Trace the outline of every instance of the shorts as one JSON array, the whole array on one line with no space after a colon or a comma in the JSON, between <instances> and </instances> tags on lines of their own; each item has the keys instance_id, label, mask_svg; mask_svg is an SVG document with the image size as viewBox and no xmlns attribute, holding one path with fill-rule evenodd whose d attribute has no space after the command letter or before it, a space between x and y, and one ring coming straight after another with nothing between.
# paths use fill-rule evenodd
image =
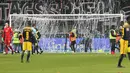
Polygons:
<instances>
[{"instance_id":1,"label":"shorts","mask_svg":"<svg viewBox=\"0 0 130 73\"><path fill-rule=\"evenodd\" d=\"M30 42L23 42L23 51L27 50L30 51L32 50L32 43Z\"/></svg>"},{"instance_id":2,"label":"shorts","mask_svg":"<svg viewBox=\"0 0 130 73\"><path fill-rule=\"evenodd\" d=\"M128 45L128 41L126 40L121 39L120 42L120 54L126 54L127 53Z\"/></svg>"},{"instance_id":3,"label":"shorts","mask_svg":"<svg viewBox=\"0 0 130 73\"><path fill-rule=\"evenodd\" d=\"M4 41L5 44L9 46L11 42L11 38L5 38Z\"/></svg>"},{"instance_id":4,"label":"shorts","mask_svg":"<svg viewBox=\"0 0 130 73\"><path fill-rule=\"evenodd\" d=\"M127 52L130 53L130 47L128 47Z\"/></svg>"},{"instance_id":5,"label":"shorts","mask_svg":"<svg viewBox=\"0 0 130 73\"><path fill-rule=\"evenodd\" d=\"M76 43L76 41L71 41L71 45L75 45Z\"/></svg>"}]
</instances>

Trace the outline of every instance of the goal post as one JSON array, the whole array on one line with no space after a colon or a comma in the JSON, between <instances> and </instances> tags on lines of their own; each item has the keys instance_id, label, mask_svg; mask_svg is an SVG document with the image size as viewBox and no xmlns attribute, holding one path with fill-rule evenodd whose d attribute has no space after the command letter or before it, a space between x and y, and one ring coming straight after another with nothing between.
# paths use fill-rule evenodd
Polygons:
<instances>
[{"instance_id":1,"label":"goal post","mask_svg":"<svg viewBox=\"0 0 130 73\"><path fill-rule=\"evenodd\" d=\"M120 17L121 17L121 20L123 20L123 14L10 14L10 21L12 16L19 17L23 17L27 18L25 17L30 18L34 19L33 18L35 19L37 17L43 17L40 19L45 18L47 18L42 20L60 20L64 21L73 20L88 20L86 19L90 20L89 19L91 20L93 18L97 19L106 18Z\"/></svg>"},{"instance_id":2,"label":"goal post","mask_svg":"<svg viewBox=\"0 0 130 73\"><path fill-rule=\"evenodd\" d=\"M104 52L104 48L108 48L106 50L110 50L110 46L109 42L108 37L106 37L106 30L107 32L107 36L109 32L108 31L111 26L111 25L115 25L118 28L121 21L124 21L124 17L123 14L10 14L10 26L14 28L19 27L19 28L22 32L22 29L27 23L29 20L32 24L36 24L36 26L41 33L42 35L42 39L40 44L43 49L48 52L65 52L64 47L66 44L67 42L67 50L70 51L71 51L69 45L70 43L68 38L66 43L66 40L62 38L66 38L66 33L69 33L70 31L74 31L77 36L77 47L76 45L77 52L84 52L85 46L82 42L84 38L91 38L92 40L92 41L91 45L94 51L99 52L102 50L103 50ZM106 43L100 42L105 38ZM95 46L95 44L101 46ZM57 48L60 47L59 49ZM101 39L98 39L99 38Z\"/></svg>"}]
</instances>

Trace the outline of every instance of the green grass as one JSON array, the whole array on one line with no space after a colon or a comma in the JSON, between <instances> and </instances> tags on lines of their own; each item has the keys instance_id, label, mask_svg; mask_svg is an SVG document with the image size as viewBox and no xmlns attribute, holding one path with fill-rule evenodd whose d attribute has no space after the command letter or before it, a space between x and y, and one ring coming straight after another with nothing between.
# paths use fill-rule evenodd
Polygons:
<instances>
[{"instance_id":1,"label":"green grass","mask_svg":"<svg viewBox=\"0 0 130 73\"><path fill-rule=\"evenodd\" d=\"M119 57L119 55L117 55L113 56L109 54L110 55L100 54L80 54L76 53L78 54L49 54L35 55L31 55L31 59L30 63L26 63L26 56L25 54L24 61L25 61L24 63L20 63L20 54L10 55L11 54L7 55L0 54L0 73L130 73L130 61L126 58L124 59L122 63L126 68L117 68L117 64Z\"/></svg>"}]
</instances>

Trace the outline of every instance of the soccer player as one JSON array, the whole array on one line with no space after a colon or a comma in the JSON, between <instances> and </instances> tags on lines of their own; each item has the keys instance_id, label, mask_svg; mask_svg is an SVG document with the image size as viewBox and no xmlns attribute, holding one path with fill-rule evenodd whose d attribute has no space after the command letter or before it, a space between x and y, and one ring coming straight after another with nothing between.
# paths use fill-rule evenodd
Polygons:
<instances>
[{"instance_id":1,"label":"soccer player","mask_svg":"<svg viewBox=\"0 0 130 73\"><path fill-rule=\"evenodd\" d=\"M128 58L130 61L130 38L128 41L128 49L127 50Z\"/></svg>"},{"instance_id":2,"label":"soccer player","mask_svg":"<svg viewBox=\"0 0 130 73\"><path fill-rule=\"evenodd\" d=\"M13 30L12 29L8 24L9 23L5 23L5 26L3 32L3 38L5 46L5 51L7 55L8 53L8 49L9 47L12 51L12 55L13 54L13 50L11 44L10 46L13 34Z\"/></svg>"},{"instance_id":3,"label":"soccer player","mask_svg":"<svg viewBox=\"0 0 130 73\"><path fill-rule=\"evenodd\" d=\"M23 44L23 48L21 56L21 61L23 64L23 59L25 51L27 50L27 57L26 62L29 62L30 55L30 51L32 51L32 44L33 36L32 32L31 25L28 24L28 26L27 24L25 28L24 26L23 32L23 36L24 40Z\"/></svg>"},{"instance_id":4,"label":"soccer player","mask_svg":"<svg viewBox=\"0 0 130 73\"><path fill-rule=\"evenodd\" d=\"M123 59L125 56L127 52L128 45L128 41L130 36L130 26L128 22L127 23L124 23L122 30L122 39L120 39L120 57L118 63L118 67L120 68L124 67L121 65ZM128 21L128 17L127 20Z\"/></svg>"},{"instance_id":5,"label":"soccer player","mask_svg":"<svg viewBox=\"0 0 130 73\"><path fill-rule=\"evenodd\" d=\"M130 31L129 34L126 35L129 35L129 39L128 39L128 48L127 48L128 59L130 60ZM130 16L127 17L127 21L129 25L130 26ZM130 28L130 27L129 27Z\"/></svg>"}]
</instances>

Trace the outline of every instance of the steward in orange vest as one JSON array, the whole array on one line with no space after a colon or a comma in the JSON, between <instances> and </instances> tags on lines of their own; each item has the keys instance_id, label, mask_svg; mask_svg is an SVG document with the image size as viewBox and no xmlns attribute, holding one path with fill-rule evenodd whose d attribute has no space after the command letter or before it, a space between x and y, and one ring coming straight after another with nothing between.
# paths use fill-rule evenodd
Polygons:
<instances>
[{"instance_id":1,"label":"steward in orange vest","mask_svg":"<svg viewBox=\"0 0 130 73\"><path fill-rule=\"evenodd\" d=\"M75 34L72 32L71 31L69 37L71 44L70 42L70 46L73 52L75 52L75 50L76 38Z\"/></svg>"}]
</instances>

